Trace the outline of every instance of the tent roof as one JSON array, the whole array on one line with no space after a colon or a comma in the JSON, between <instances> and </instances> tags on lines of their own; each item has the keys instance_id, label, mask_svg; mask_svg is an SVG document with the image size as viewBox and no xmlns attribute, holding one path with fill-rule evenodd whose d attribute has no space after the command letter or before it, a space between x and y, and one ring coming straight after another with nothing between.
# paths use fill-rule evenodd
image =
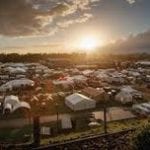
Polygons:
<instances>
[{"instance_id":1,"label":"tent roof","mask_svg":"<svg viewBox=\"0 0 150 150\"><path fill-rule=\"evenodd\" d=\"M128 92L128 93L137 92L137 91L130 86L123 86L121 89L121 91Z\"/></svg>"},{"instance_id":2,"label":"tent roof","mask_svg":"<svg viewBox=\"0 0 150 150\"><path fill-rule=\"evenodd\" d=\"M14 87L22 85L32 85L30 86L34 85L34 81L24 78L23 79L13 80L10 81L4 84L0 87L1 89L6 88Z\"/></svg>"},{"instance_id":3,"label":"tent roof","mask_svg":"<svg viewBox=\"0 0 150 150\"><path fill-rule=\"evenodd\" d=\"M6 96L4 101L5 105L6 103L15 104L19 102L19 100L17 96L11 95L10 96Z\"/></svg>"},{"instance_id":4,"label":"tent roof","mask_svg":"<svg viewBox=\"0 0 150 150\"><path fill-rule=\"evenodd\" d=\"M73 104L76 104L82 101L93 101L93 100L86 96L78 93L75 93L71 95L65 98Z\"/></svg>"},{"instance_id":5,"label":"tent roof","mask_svg":"<svg viewBox=\"0 0 150 150\"><path fill-rule=\"evenodd\" d=\"M21 67L23 68L19 67L7 67L6 69L11 73L25 73L26 72L26 68Z\"/></svg>"},{"instance_id":6,"label":"tent roof","mask_svg":"<svg viewBox=\"0 0 150 150\"><path fill-rule=\"evenodd\" d=\"M13 111L13 112L18 109L21 108L25 108L30 110L31 109L30 105L26 102L23 101L18 103L14 106Z\"/></svg>"}]
</instances>

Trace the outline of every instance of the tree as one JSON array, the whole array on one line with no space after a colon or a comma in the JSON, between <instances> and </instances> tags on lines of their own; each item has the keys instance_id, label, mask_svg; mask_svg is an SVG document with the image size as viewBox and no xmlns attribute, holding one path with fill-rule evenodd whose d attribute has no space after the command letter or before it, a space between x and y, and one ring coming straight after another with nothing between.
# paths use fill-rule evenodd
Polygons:
<instances>
[{"instance_id":1,"label":"tree","mask_svg":"<svg viewBox=\"0 0 150 150\"><path fill-rule=\"evenodd\" d=\"M142 127L135 135L133 139L133 146L135 150L150 150L150 126L147 125L147 126Z\"/></svg>"}]
</instances>

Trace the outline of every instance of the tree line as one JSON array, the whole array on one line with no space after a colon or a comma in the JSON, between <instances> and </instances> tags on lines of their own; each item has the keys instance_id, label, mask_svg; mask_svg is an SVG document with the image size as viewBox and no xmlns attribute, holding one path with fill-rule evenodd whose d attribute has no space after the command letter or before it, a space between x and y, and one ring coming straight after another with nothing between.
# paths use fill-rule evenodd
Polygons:
<instances>
[{"instance_id":1,"label":"tree line","mask_svg":"<svg viewBox=\"0 0 150 150\"><path fill-rule=\"evenodd\" d=\"M53 59L67 59L72 61L73 62L77 61L78 62L83 61L88 59L88 61L108 61L112 60L121 61L131 61L146 60L150 60L150 54L145 53L127 54L103 54L95 53L90 55L85 53L49 53L51 54L45 53L39 53L35 54L31 53L25 54L12 53L8 54L1 53L0 56L0 62L4 63L9 62L38 62Z\"/></svg>"}]
</instances>

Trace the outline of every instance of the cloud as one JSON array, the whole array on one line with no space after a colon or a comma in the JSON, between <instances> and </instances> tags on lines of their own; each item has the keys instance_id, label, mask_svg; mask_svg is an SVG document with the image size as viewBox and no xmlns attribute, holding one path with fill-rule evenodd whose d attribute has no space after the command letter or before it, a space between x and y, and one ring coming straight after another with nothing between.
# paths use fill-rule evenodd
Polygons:
<instances>
[{"instance_id":1,"label":"cloud","mask_svg":"<svg viewBox=\"0 0 150 150\"><path fill-rule=\"evenodd\" d=\"M21 36L42 35L47 34L51 35L57 32L58 31L60 26L62 26L66 20L66 17L69 17L67 25L64 25L64 27L68 27L70 25L74 23L82 23L86 21L91 18L89 11L91 8L91 4L95 4L100 0L14 0L16 1L10 0L0 0L0 35L9 36ZM72 15L77 17L75 17L71 22ZM60 21L61 19L62 23Z\"/></svg>"},{"instance_id":2,"label":"cloud","mask_svg":"<svg viewBox=\"0 0 150 150\"><path fill-rule=\"evenodd\" d=\"M83 23L87 21L88 20L93 17L91 14L86 13L82 15L78 18L72 19L70 19L64 20L60 22L57 23L57 25L61 28L66 28L71 25L77 23Z\"/></svg>"},{"instance_id":3,"label":"cloud","mask_svg":"<svg viewBox=\"0 0 150 150\"><path fill-rule=\"evenodd\" d=\"M125 0L130 4L132 4L136 2L136 0Z\"/></svg>"},{"instance_id":4,"label":"cloud","mask_svg":"<svg viewBox=\"0 0 150 150\"><path fill-rule=\"evenodd\" d=\"M125 39L121 39L116 41L116 42L112 44L108 44L107 46L103 47L104 50L116 53L121 52L150 52L150 30L147 31L142 33L140 33L136 35L131 35Z\"/></svg>"}]
</instances>

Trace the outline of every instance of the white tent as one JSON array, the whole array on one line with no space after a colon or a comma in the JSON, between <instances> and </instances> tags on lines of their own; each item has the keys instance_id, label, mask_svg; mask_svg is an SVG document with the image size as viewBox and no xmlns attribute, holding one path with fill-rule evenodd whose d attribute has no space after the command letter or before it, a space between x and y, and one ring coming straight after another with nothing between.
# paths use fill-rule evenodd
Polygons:
<instances>
[{"instance_id":1,"label":"white tent","mask_svg":"<svg viewBox=\"0 0 150 150\"><path fill-rule=\"evenodd\" d=\"M4 113L10 111L8 112L12 113L19 109L26 108L24 109L30 110L31 109L30 105L26 102L22 101L23 102L20 102L18 97L13 95L9 95L11 96L6 96L4 102L4 110L3 111Z\"/></svg>"},{"instance_id":2,"label":"white tent","mask_svg":"<svg viewBox=\"0 0 150 150\"><path fill-rule=\"evenodd\" d=\"M129 103L133 101L133 98L131 93L124 91L119 92L115 97L115 100L120 102L124 104Z\"/></svg>"},{"instance_id":3,"label":"white tent","mask_svg":"<svg viewBox=\"0 0 150 150\"><path fill-rule=\"evenodd\" d=\"M149 66L150 66L150 61L140 61L135 63L138 65Z\"/></svg>"},{"instance_id":4,"label":"white tent","mask_svg":"<svg viewBox=\"0 0 150 150\"><path fill-rule=\"evenodd\" d=\"M139 77L141 74L139 72L133 71L128 71L128 75L130 76Z\"/></svg>"},{"instance_id":5,"label":"white tent","mask_svg":"<svg viewBox=\"0 0 150 150\"><path fill-rule=\"evenodd\" d=\"M23 86L34 86L35 82L34 84L34 81L24 78L22 79L12 80L0 86L0 91L3 92L8 90L12 90L14 88L19 88Z\"/></svg>"},{"instance_id":6,"label":"white tent","mask_svg":"<svg viewBox=\"0 0 150 150\"><path fill-rule=\"evenodd\" d=\"M6 96L4 102L4 104L8 103L12 105L13 106L17 104L18 102L19 104L19 100L17 96L11 95L10 96Z\"/></svg>"},{"instance_id":7,"label":"white tent","mask_svg":"<svg viewBox=\"0 0 150 150\"><path fill-rule=\"evenodd\" d=\"M5 112L10 113L11 113L12 109L12 105L8 103L7 102L4 106L4 113L7 113Z\"/></svg>"},{"instance_id":8,"label":"white tent","mask_svg":"<svg viewBox=\"0 0 150 150\"><path fill-rule=\"evenodd\" d=\"M71 109L75 111L88 109L95 108L96 106L96 101L93 100L85 96L78 93L75 93L65 98L65 104Z\"/></svg>"},{"instance_id":9,"label":"white tent","mask_svg":"<svg viewBox=\"0 0 150 150\"><path fill-rule=\"evenodd\" d=\"M25 63L5 63L5 66L15 67L19 67L24 68L26 66Z\"/></svg>"},{"instance_id":10,"label":"white tent","mask_svg":"<svg viewBox=\"0 0 150 150\"><path fill-rule=\"evenodd\" d=\"M122 91L129 93L133 96L141 98L142 96L142 92L138 91L134 89L130 86L123 86L125 87L121 88L121 92Z\"/></svg>"},{"instance_id":11,"label":"white tent","mask_svg":"<svg viewBox=\"0 0 150 150\"><path fill-rule=\"evenodd\" d=\"M74 85L74 81L69 77L66 78L61 80L54 80L53 83L55 86L61 86L65 89L67 89L69 87Z\"/></svg>"},{"instance_id":12,"label":"white tent","mask_svg":"<svg viewBox=\"0 0 150 150\"><path fill-rule=\"evenodd\" d=\"M72 127L71 119L69 115L66 115L62 117L61 122L62 129L71 129Z\"/></svg>"},{"instance_id":13,"label":"white tent","mask_svg":"<svg viewBox=\"0 0 150 150\"><path fill-rule=\"evenodd\" d=\"M147 115L145 114L150 114L150 109L144 106L143 103L141 104L134 104L132 107L133 111L135 111L137 113Z\"/></svg>"},{"instance_id":14,"label":"white tent","mask_svg":"<svg viewBox=\"0 0 150 150\"><path fill-rule=\"evenodd\" d=\"M82 71L82 74L87 76L93 73L95 71L91 70L87 69L87 70Z\"/></svg>"},{"instance_id":15,"label":"white tent","mask_svg":"<svg viewBox=\"0 0 150 150\"><path fill-rule=\"evenodd\" d=\"M109 75L105 74L107 73L101 72L97 72L96 75L97 73L96 77L103 81L108 81L109 79Z\"/></svg>"},{"instance_id":16,"label":"white tent","mask_svg":"<svg viewBox=\"0 0 150 150\"><path fill-rule=\"evenodd\" d=\"M122 91L130 93L134 93L138 91L134 89L130 86L124 86L121 88L121 92Z\"/></svg>"},{"instance_id":17,"label":"white tent","mask_svg":"<svg viewBox=\"0 0 150 150\"><path fill-rule=\"evenodd\" d=\"M26 73L26 68L20 67L7 67L6 70L7 71L10 73L15 74L22 74Z\"/></svg>"},{"instance_id":18,"label":"white tent","mask_svg":"<svg viewBox=\"0 0 150 150\"><path fill-rule=\"evenodd\" d=\"M52 73L52 70L50 69L46 66L39 64L37 66L36 64L35 71L37 73L43 73L41 72L46 73Z\"/></svg>"},{"instance_id":19,"label":"white tent","mask_svg":"<svg viewBox=\"0 0 150 150\"><path fill-rule=\"evenodd\" d=\"M86 77L83 75L75 75L71 77L72 80L76 82L86 82L87 81L87 77Z\"/></svg>"},{"instance_id":20,"label":"white tent","mask_svg":"<svg viewBox=\"0 0 150 150\"><path fill-rule=\"evenodd\" d=\"M20 109L24 108L28 110L32 109L31 108L30 105L26 102L22 101L22 102L17 103L13 108L12 112L14 112L19 109L22 108Z\"/></svg>"}]
</instances>

